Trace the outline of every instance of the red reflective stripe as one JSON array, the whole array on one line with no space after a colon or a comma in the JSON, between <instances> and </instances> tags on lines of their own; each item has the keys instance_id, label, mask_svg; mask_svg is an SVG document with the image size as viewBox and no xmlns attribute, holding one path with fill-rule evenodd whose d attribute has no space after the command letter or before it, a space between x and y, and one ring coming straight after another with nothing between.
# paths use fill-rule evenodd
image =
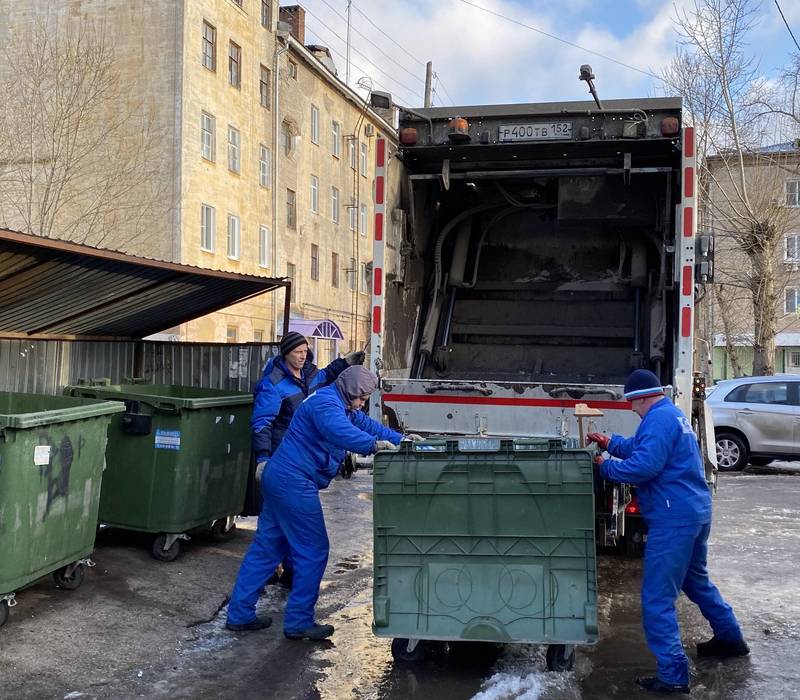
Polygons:
<instances>
[{"instance_id":1,"label":"red reflective stripe","mask_svg":"<svg viewBox=\"0 0 800 700\"><path fill-rule=\"evenodd\" d=\"M376 267L374 271L373 294L377 295L381 295L382 291L382 268Z\"/></svg>"},{"instance_id":2,"label":"red reflective stripe","mask_svg":"<svg viewBox=\"0 0 800 700\"><path fill-rule=\"evenodd\" d=\"M689 197L694 197L694 168L690 167L686 167L684 170L684 189L683 196L688 198Z\"/></svg>"},{"instance_id":3,"label":"red reflective stripe","mask_svg":"<svg viewBox=\"0 0 800 700\"><path fill-rule=\"evenodd\" d=\"M385 166L385 157L386 139L378 139L377 144L376 165L380 168Z\"/></svg>"},{"instance_id":4,"label":"red reflective stripe","mask_svg":"<svg viewBox=\"0 0 800 700\"><path fill-rule=\"evenodd\" d=\"M687 158L693 158L695 154L694 151L694 127L686 127L684 130L684 156Z\"/></svg>"},{"instance_id":5,"label":"red reflective stripe","mask_svg":"<svg viewBox=\"0 0 800 700\"><path fill-rule=\"evenodd\" d=\"M379 175L376 179L376 191L375 198L376 204L384 204L384 177Z\"/></svg>"},{"instance_id":6,"label":"red reflective stripe","mask_svg":"<svg viewBox=\"0 0 800 700\"><path fill-rule=\"evenodd\" d=\"M612 410L630 410L631 406L629 402L621 401L590 401L562 399L531 399L507 397L493 397L453 395L403 394L387 393L383 395L383 402L414 403L456 404L467 405L485 405L554 408L573 408L579 403L584 403L593 408Z\"/></svg>"},{"instance_id":7,"label":"red reflective stripe","mask_svg":"<svg viewBox=\"0 0 800 700\"><path fill-rule=\"evenodd\" d=\"M381 308L378 306L373 306L373 333L378 334L380 333L381 325Z\"/></svg>"},{"instance_id":8,"label":"red reflective stripe","mask_svg":"<svg viewBox=\"0 0 800 700\"><path fill-rule=\"evenodd\" d=\"M379 212L376 212L375 217L375 240L380 242L383 238L383 213Z\"/></svg>"},{"instance_id":9,"label":"red reflective stripe","mask_svg":"<svg viewBox=\"0 0 800 700\"><path fill-rule=\"evenodd\" d=\"M694 234L693 223L693 207L689 206L684 207L683 216L683 233L684 237L692 237Z\"/></svg>"},{"instance_id":10,"label":"red reflective stripe","mask_svg":"<svg viewBox=\"0 0 800 700\"><path fill-rule=\"evenodd\" d=\"M693 280L692 267L688 265L683 267L683 278L682 293L684 296L688 296L692 294L693 286Z\"/></svg>"},{"instance_id":11,"label":"red reflective stripe","mask_svg":"<svg viewBox=\"0 0 800 700\"><path fill-rule=\"evenodd\" d=\"M687 338L691 336L692 326L692 309L689 307L683 307L681 314L681 333L682 337Z\"/></svg>"}]
</instances>

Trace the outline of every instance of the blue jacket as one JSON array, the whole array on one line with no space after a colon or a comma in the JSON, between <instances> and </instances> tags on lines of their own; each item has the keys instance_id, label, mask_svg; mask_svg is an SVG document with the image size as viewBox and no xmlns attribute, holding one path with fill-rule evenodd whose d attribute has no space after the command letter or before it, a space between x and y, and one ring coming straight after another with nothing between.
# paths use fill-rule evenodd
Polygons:
<instances>
[{"instance_id":1,"label":"blue jacket","mask_svg":"<svg viewBox=\"0 0 800 700\"><path fill-rule=\"evenodd\" d=\"M316 484L318 489L326 488L338 472L346 451L367 455L374 453L377 439L386 440L398 445L402 439L402 435L370 419L365 412L348 410L347 403L335 384L320 389L305 400L297 411L284 438L269 462L270 473L274 475L282 471L303 476Z\"/></svg>"},{"instance_id":2,"label":"blue jacket","mask_svg":"<svg viewBox=\"0 0 800 700\"><path fill-rule=\"evenodd\" d=\"M324 369L320 370L313 363L313 354L309 351L300 379L296 378L287 367L282 357L274 357L267 362L260 380L254 390L254 402L250 425L252 437L252 449L258 458L268 457L275 451L282 440L296 410L305 398L318 389L334 381L348 365L344 359L336 359Z\"/></svg>"},{"instance_id":3,"label":"blue jacket","mask_svg":"<svg viewBox=\"0 0 800 700\"><path fill-rule=\"evenodd\" d=\"M673 402L666 397L649 408L632 439L613 434L608 446L608 454L623 461L605 460L601 468L601 476L610 481L636 485L640 510L649 526L673 526L711 523L711 493L705 479L703 463L696 436L689 421Z\"/></svg>"}]
</instances>

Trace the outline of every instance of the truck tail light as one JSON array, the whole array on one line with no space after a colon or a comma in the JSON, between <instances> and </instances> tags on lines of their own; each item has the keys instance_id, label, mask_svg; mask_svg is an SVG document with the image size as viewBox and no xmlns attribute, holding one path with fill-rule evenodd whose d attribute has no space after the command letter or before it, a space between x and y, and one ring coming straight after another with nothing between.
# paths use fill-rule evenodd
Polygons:
<instances>
[{"instance_id":1,"label":"truck tail light","mask_svg":"<svg viewBox=\"0 0 800 700\"><path fill-rule=\"evenodd\" d=\"M455 117L450 120L448 124L448 137L451 143L464 143L470 141L469 128L467 120L462 117Z\"/></svg>"},{"instance_id":2,"label":"truck tail light","mask_svg":"<svg viewBox=\"0 0 800 700\"><path fill-rule=\"evenodd\" d=\"M679 123L677 117L665 117L661 122L660 128L662 136L673 136L679 134Z\"/></svg>"},{"instance_id":3,"label":"truck tail light","mask_svg":"<svg viewBox=\"0 0 800 700\"><path fill-rule=\"evenodd\" d=\"M626 514L634 515L639 514L639 510L638 501L635 494L631 496L631 500L624 509Z\"/></svg>"},{"instance_id":4,"label":"truck tail light","mask_svg":"<svg viewBox=\"0 0 800 700\"><path fill-rule=\"evenodd\" d=\"M412 128L404 128L400 130L400 143L405 146L413 146L417 144L418 136L416 128Z\"/></svg>"}]
</instances>

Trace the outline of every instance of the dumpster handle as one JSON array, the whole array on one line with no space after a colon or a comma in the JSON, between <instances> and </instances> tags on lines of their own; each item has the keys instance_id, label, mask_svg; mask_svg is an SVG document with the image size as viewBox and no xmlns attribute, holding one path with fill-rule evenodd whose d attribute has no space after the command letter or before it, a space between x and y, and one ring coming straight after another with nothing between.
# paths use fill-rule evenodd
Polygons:
<instances>
[{"instance_id":1,"label":"dumpster handle","mask_svg":"<svg viewBox=\"0 0 800 700\"><path fill-rule=\"evenodd\" d=\"M469 393L474 392L483 394L484 396L488 396L493 393L491 389L466 383L439 383L426 386L425 389L426 393L436 393L440 391L445 391L464 392Z\"/></svg>"},{"instance_id":2,"label":"dumpster handle","mask_svg":"<svg viewBox=\"0 0 800 700\"><path fill-rule=\"evenodd\" d=\"M164 413L173 414L177 414L180 412L178 407L175 404L159 402L154 406L157 411Z\"/></svg>"}]
</instances>

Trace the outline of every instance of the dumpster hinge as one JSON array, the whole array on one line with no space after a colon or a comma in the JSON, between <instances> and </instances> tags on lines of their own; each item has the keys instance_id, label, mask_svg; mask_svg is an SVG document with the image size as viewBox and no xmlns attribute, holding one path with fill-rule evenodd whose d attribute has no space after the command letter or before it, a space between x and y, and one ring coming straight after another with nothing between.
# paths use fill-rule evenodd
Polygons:
<instances>
[{"instance_id":1,"label":"dumpster hinge","mask_svg":"<svg viewBox=\"0 0 800 700\"><path fill-rule=\"evenodd\" d=\"M0 601L5 601L9 608L13 607L17 605L17 601L15 599L15 593L7 593L0 597Z\"/></svg>"}]
</instances>

